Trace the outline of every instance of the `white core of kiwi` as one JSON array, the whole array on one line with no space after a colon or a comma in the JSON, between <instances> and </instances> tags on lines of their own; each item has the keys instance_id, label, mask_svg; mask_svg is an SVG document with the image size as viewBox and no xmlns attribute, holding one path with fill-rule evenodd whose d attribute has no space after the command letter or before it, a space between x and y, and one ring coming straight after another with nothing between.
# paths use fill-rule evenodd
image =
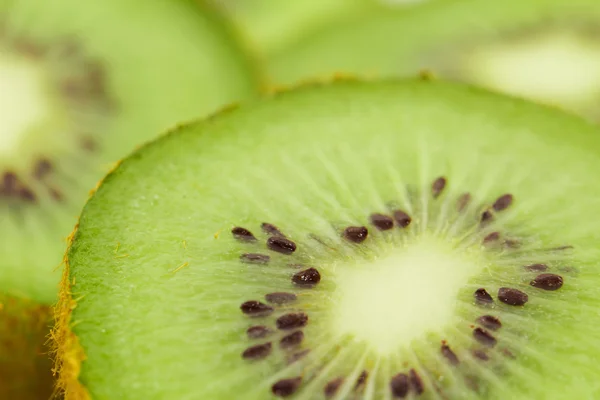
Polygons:
<instances>
[{"instance_id":1,"label":"white core of kiwi","mask_svg":"<svg viewBox=\"0 0 600 400\"><path fill-rule=\"evenodd\" d=\"M368 268L341 268L345 272L336 278L338 286L333 303L332 331L337 332L339 336L350 335L361 341L373 351L385 356L397 352L399 343L409 343L424 336L429 332L443 331L452 321L454 311L457 304L458 294L466 281L480 271L485 262L477 249L462 249L458 252L455 246L446 239L429 235L424 235L405 246L404 252L391 252L390 256L369 262Z\"/></svg>"},{"instance_id":2,"label":"white core of kiwi","mask_svg":"<svg viewBox=\"0 0 600 400\"><path fill-rule=\"evenodd\" d=\"M0 126L0 155L9 155L14 153L19 147L24 138L24 134L45 118L48 113L48 108L44 89L42 73L32 64L17 58L1 58L0 63L0 110L3 110Z\"/></svg>"},{"instance_id":3,"label":"white core of kiwi","mask_svg":"<svg viewBox=\"0 0 600 400\"><path fill-rule=\"evenodd\" d=\"M566 32L555 32L541 37L533 37L527 40L522 39L517 42L499 43L495 45L477 48L467 59L468 74L475 83L516 95L532 97L552 104L554 99L559 99L563 102L575 105L587 102L600 91L600 44L589 41L582 41L580 36ZM555 79L558 75L562 79Z\"/></svg>"}]
</instances>

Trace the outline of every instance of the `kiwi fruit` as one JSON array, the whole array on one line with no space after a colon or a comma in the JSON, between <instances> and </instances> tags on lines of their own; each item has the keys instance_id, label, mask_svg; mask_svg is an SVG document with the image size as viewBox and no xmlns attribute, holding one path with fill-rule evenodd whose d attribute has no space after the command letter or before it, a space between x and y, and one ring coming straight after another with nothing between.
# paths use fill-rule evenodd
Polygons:
<instances>
[{"instance_id":1,"label":"kiwi fruit","mask_svg":"<svg viewBox=\"0 0 600 400\"><path fill-rule=\"evenodd\" d=\"M60 385L70 399L397 399L538 399L595 398L600 394L598 380L598 259L600 187L595 173L600 167L600 133L594 124L551 108L457 83L412 79L367 82L348 80L304 86L178 128L132 154L106 177L84 208L67 252L54 334Z\"/></svg>"},{"instance_id":2,"label":"kiwi fruit","mask_svg":"<svg viewBox=\"0 0 600 400\"><path fill-rule=\"evenodd\" d=\"M307 34L276 54L272 54L269 60L271 74L275 83L282 84L337 72L383 77L412 75L421 70L427 70L442 78L473 83L480 86L560 107L580 114L595 121L600 121L600 3L592 0L545 0L497 2L491 1L466 0L462 1L435 1L406 8L372 13L362 18L348 18L331 25L315 34Z\"/></svg>"},{"instance_id":3,"label":"kiwi fruit","mask_svg":"<svg viewBox=\"0 0 600 400\"><path fill-rule=\"evenodd\" d=\"M59 268L66 245L65 240L95 183L111 168L113 162L141 143L178 122L211 112L236 100L252 97L261 85L252 60L237 40L237 34L213 9L190 0L156 0L149 3L136 0L115 0L84 2L72 0L0 0L0 105L2 112L0 139L0 330L3 340L0 350L0 398L24 398L11 392L22 372L29 371L32 359L22 356L30 344L28 338L44 338L45 334L21 334L49 317L49 309L40 306L56 302L60 277ZM27 312L16 299L32 305ZM41 357L36 343L34 353Z\"/></svg>"},{"instance_id":4,"label":"kiwi fruit","mask_svg":"<svg viewBox=\"0 0 600 400\"><path fill-rule=\"evenodd\" d=\"M292 1L268 0L212 0L215 4L221 8L244 33L250 43L254 45L256 51L263 54L267 57L271 54L276 53L310 32L315 32L338 20L342 20L351 16L362 15L376 9L384 8L378 0L314 0Z\"/></svg>"}]
</instances>

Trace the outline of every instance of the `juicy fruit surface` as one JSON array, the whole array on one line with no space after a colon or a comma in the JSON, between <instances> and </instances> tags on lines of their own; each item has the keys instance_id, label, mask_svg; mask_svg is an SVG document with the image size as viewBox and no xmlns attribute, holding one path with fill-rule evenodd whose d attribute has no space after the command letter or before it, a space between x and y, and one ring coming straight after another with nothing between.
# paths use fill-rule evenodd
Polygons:
<instances>
[{"instance_id":1,"label":"juicy fruit surface","mask_svg":"<svg viewBox=\"0 0 600 400\"><path fill-rule=\"evenodd\" d=\"M318 33L299 40L271 57L270 62L274 82L285 83L335 72L344 72L382 76L406 76L425 69L446 78L474 83L481 86L555 105L574 111L596 121L600 119L598 100L600 96L600 46L598 41L600 4L592 0L546 0L499 2L468 0L434 2L404 10L387 10L378 14L340 23Z\"/></svg>"},{"instance_id":2,"label":"juicy fruit surface","mask_svg":"<svg viewBox=\"0 0 600 400\"><path fill-rule=\"evenodd\" d=\"M86 356L79 379L94 399L177 398L263 399L293 396L299 399L389 399L410 396L426 399L557 399L598 395L597 342L598 229L599 186L593 172L600 167L598 129L577 119L535 105L452 84L411 80L383 83L348 82L297 90L177 130L135 153L110 174L86 206L68 255L70 267L63 280L63 296L70 290L77 303L70 320ZM66 337L70 301L63 297L58 337ZM57 343L62 356L70 347Z\"/></svg>"},{"instance_id":3,"label":"juicy fruit surface","mask_svg":"<svg viewBox=\"0 0 600 400\"><path fill-rule=\"evenodd\" d=\"M26 0L0 0L0 102L4 122L0 130L0 255L0 289L14 296L26 297L45 303L54 302L59 275L51 272L59 265L67 236L90 190L118 158L122 157L138 145L180 121L198 117L233 101L250 96L257 87L250 64L218 17L190 0L175 1L161 0L150 2L124 0L83 3L72 0L51 0L42 2Z\"/></svg>"}]
</instances>

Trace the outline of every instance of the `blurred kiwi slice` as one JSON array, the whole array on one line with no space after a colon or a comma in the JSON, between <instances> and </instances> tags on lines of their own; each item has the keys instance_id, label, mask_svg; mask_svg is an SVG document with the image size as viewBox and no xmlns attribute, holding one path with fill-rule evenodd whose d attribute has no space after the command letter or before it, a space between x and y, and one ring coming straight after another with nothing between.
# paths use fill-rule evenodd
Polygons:
<instances>
[{"instance_id":1,"label":"blurred kiwi slice","mask_svg":"<svg viewBox=\"0 0 600 400\"><path fill-rule=\"evenodd\" d=\"M85 206L68 252L55 333L61 386L71 398L114 399L277 399L533 399L588 398L597 394L598 258L600 189L595 172L599 169L600 132L592 124L549 108L457 84L412 79L384 82L343 81L298 89L180 128L137 151L110 174Z\"/></svg>"},{"instance_id":2,"label":"blurred kiwi slice","mask_svg":"<svg viewBox=\"0 0 600 400\"><path fill-rule=\"evenodd\" d=\"M596 121L600 120L600 3L592 0L546 0L495 2L491 1L466 0L462 1L437 1L401 10L388 10L359 18L348 18L313 35L306 35L270 58L271 72L276 83L285 83L339 71L380 76L406 76L425 69L448 79L471 82L477 85L569 109Z\"/></svg>"},{"instance_id":3,"label":"blurred kiwi slice","mask_svg":"<svg viewBox=\"0 0 600 400\"><path fill-rule=\"evenodd\" d=\"M237 42L235 33L212 9L187 0L157 0L150 2L134 0L118 0L83 2L72 0L0 0L0 106L2 117L0 128L0 315L0 332L5 340L0 347L0 372L0 398L22 398L11 391L17 386L32 387L31 382L18 380L31 361L18 349L28 349L30 336L17 333L41 324L36 320L48 317L48 310L38 306L56 302L60 273L56 271L66 247L65 238L71 230L90 190L109 169L112 163L141 143L180 121L208 113L231 102L252 96L260 86L252 62ZM32 312L25 312L15 299L23 299L32 305Z\"/></svg>"},{"instance_id":4,"label":"blurred kiwi slice","mask_svg":"<svg viewBox=\"0 0 600 400\"><path fill-rule=\"evenodd\" d=\"M256 50L268 57L271 54L275 54L309 33L316 32L335 21L353 16L360 15L375 9L383 8L383 4L376 0L304 0L300 1L262 0L211 0L219 7L236 23L245 34L249 42L253 44Z\"/></svg>"}]
</instances>

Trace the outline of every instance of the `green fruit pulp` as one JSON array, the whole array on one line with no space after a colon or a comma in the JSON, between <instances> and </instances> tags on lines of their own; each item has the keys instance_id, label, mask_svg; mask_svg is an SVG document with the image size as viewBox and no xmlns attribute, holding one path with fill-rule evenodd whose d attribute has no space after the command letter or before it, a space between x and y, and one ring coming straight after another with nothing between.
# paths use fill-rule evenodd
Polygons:
<instances>
[{"instance_id":1,"label":"green fruit pulp","mask_svg":"<svg viewBox=\"0 0 600 400\"><path fill-rule=\"evenodd\" d=\"M595 126L541 106L450 83L407 80L374 83L344 82L294 90L180 128L137 151L108 176L84 208L70 251L63 295L70 293L77 303L69 320L62 320L57 330L65 334L71 326L85 354L78 380L94 399L266 399L291 388L280 380L300 377L294 399L322 399L327 382L345 377L337 398L351 398L353 391L367 399L391 399L392 376L413 369L421 376L422 398L474 399L587 398L599 395L597 382L598 258L600 187L594 172L600 168L600 134ZM289 312L309 315L301 345L285 351L278 342L284 333L273 320ZM296 303L274 307L273 315L255 318L244 315L242 303L251 300L264 302L267 292L296 293ZM413 217L410 225L387 232L375 229L368 219L371 213L388 213L399 206ZM564 279L564 287L554 291L540 289L529 283L537 275L523 266L541 262ZM290 255L271 249L260 227L264 221L276 225L297 247ZM475 319L490 312L504 323L494 335L498 344L475 339ZM506 192L516 199L507 210L496 212L489 224L478 223L487 207ZM313 287L297 287L291 276L310 265L320 271L321 281ZM496 293L503 287L516 288L530 295L524 306L507 305ZM241 357L246 348L272 340L272 352L264 360L250 361ZM250 340L245 332L252 325L263 325L278 332L268 339ZM343 234L350 226L368 226L368 237L358 244ZM483 286L493 297L493 306L477 305L473 292ZM233 227L245 227L258 240L246 243L231 236ZM456 210L456 200L466 191L474 198L465 215ZM246 252L270 256L268 264L243 262ZM505 242L488 249L487 236L496 231ZM453 367L441 344L447 343L461 362ZM432 197L433 188L440 177L447 179L444 190ZM491 358L484 362L469 354L481 347ZM312 352L290 365L289 358L308 348ZM368 371L366 382L353 389L361 371ZM58 311L68 316L70 302L64 302ZM65 361L65 342L57 344Z\"/></svg>"}]
</instances>

